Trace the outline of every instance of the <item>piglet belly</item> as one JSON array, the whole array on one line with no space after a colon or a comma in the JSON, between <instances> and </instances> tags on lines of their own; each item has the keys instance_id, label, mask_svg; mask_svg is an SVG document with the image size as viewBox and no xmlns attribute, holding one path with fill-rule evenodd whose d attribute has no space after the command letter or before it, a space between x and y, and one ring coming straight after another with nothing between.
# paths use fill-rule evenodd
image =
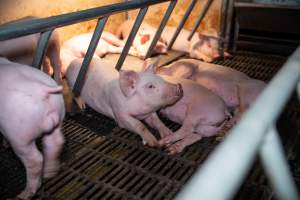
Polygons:
<instances>
[{"instance_id":1,"label":"piglet belly","mask_svg":"<svg viewBox=\"0 0 300 200\"><path fill-rule=\"evenodd\" d=\"M187 109L186 105L182 104L180 100L179 102L171 106L165 108L160 111L163 115L172 121L178 123L178 124L182 124L186 116Z\"/></svg>"}]
</instances>

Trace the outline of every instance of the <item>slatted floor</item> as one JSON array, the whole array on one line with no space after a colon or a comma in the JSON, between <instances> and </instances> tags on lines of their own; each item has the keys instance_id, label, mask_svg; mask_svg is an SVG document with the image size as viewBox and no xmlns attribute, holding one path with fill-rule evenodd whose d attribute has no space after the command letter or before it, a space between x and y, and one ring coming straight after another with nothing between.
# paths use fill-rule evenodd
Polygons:
<instances>
[{"instance_id":1,"label":"slatted floor","mask_svg":"<svg viewBox=\"0 0 300 200\"><path fill-rule=\"evenodd\" d=\"M63 163L61 171L55 178L44 180L43 184L34 199L68 200L85 199L172 199L193 173L206 159L218 143L215 137L206 138L187 148L183 153L171 157L162 149L156 149L143 146L140 137L118 127L115 122L89 109L83 112L67 116L64 122L63 131L66 138L66 144L63 151L62 158ZM267 81L273 76L282 65L285 59L283 57L245 52L237 52L231 60L217 61L216 63L228 66L244 72L252 77ZM22 190L25 184L24 169L10 149L0 148L0 199L13 196ZM285 132L283 136L286 149L289 154L294 171L295 177L298 177L298 154L291 148L297 140L300 144L295 133L300 129L296 126L299 124L300 114L296 101L292 101L286 109L283 116L278 124L279 129ZM269 199L272 193L258 161L237 195L235 199ZM165 120L167 125L175 131L180 126Z\"/></svg>"}]
</instances>

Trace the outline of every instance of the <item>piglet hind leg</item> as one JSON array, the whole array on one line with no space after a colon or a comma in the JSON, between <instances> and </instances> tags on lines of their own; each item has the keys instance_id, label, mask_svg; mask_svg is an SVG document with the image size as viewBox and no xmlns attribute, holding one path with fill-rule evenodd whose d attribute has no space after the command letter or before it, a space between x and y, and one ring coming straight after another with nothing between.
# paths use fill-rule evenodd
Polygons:
<instances>
[{"instance_id":1,"label":"piglet hind leg","mask_svg":"<svg viewBox=\"0 0 300 200\"><path fill-rule=\"evenodd\" d=\"M181 140L169 146L168 147L167 149L170 155L171 155L182 152L186 146L188 146L198 141L202 138L202 136L198 134L193 134L195 133L191 134L190 134L185 137Z\"/></svg>"},{"instance_id":2,"label":"piglet hind leg","mask_svg":"<svg viewBox=\"0 0 300 200\"><path fill-rule=\"evenodd\" d=\"M64 142L64 138L61 132L61 127L59 126L54 129L52 133L49 134L44 136L42 140L43 142L44 163L43 177L46 178L50 178L57 174L57 173L59 169L59 156L63 146Z\"/></svg>"},{"instance_id":3,"label":"piglet hind leg","mask_svg":"<svg viewBox=\"0 0 300 200\"><path fill-rule=\"evenodd\" d=\"M24 164L26 171L26 180L27 180L25 189L18 195L18 198L23 199L30 199L36 192L40 186L41 184L41 178L43 162L43 157L41 153L37 148L35 142L36 141L32 141L28 144L23 144L17 143L19 144L12 143L13 148L15 152Z\"/></svg>"}]
</instances>

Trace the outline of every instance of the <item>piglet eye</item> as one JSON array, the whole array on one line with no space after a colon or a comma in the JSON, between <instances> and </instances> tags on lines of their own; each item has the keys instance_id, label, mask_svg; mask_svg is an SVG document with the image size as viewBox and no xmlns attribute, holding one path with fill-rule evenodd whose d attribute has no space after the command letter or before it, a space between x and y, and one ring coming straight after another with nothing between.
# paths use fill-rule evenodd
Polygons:
<instances>
[{"instance_id":1,"label":"piglet eye","mask_svg":"<svg viewBox=\"0 0 300 200\"><path fill-rule=\"evenodd\" d=\"M151 89L155 88L155 86L151 84L147 86L149 87L147 88L151 88Z\"/></svg>"}]
</instances>

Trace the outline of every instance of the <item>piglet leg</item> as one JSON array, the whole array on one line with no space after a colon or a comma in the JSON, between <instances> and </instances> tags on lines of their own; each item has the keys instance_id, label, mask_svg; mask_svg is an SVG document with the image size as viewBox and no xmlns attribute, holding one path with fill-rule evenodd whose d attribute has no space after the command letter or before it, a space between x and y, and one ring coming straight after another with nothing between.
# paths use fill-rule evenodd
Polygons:
<instances>
[{"instance_id":1,"label":"piglet leg","mask_svg":"<svg viewBox=\"0 0 300 200\"><path fill-rule=\"evenodd\" d=\"M138 134L142 137L143 141L143 143L148 145L151 146L156 146L158 143L157 139L153 136L151 132L145 127L143 123L129 115L115 115L116 117L116 121L117 121L119 126L123 128L125 128L133 132Z\"/></svg>"},{"instance_id":2,"label":"piglet leg","mask_svg":"<svg viewBox=\"0 0 300 200\"><path fill-rule=\"evenodd\" d=\"M160 145L163 146L165 145L168 146L184 138L188 135L193 134L194 129L195 125L194 125L192 120L190 118L186 118L183 122L183 124L180 129L173 133L173 134L161 139L159 142Z\"/></svg>"},{"instance_id":3,"label":"piglet leg","mask_svg":"<svg viewBox=\"0 0 300 200\"><path fill-rule=\"evenodd\" d=\"M167 127L165 125L159 118L156 113L152 113L149 117L145 119L146 123L147 123L153 128L154 128L159 131L160 137L163 138L164 138L172 134L173 132Z\"/></svg>"},{"instance_id":4,"label":"piglet leg","mask_svg":"<svg viewBox=\"0 0 300 200\"><path fill-rule=\"evenodd\" d=\"M12 143L13 148L23 163L25 167L26 171L26 177L27 181L25 190L21 192L18 196L19 198L24 199L28 199L34 195L41 184L41 179L43 160L42 154L39 151L36 146L35 141L32 141L28 144L23 144L17 143L19 144Z\"/></svg>"},{"instance_id":5,"label":"piglet leg","mask_svg":"<svg viewBox=\"0 0 300 200\"><path fill-rule=\"evenodd\" d=\"M186 146L188 146L198 141L202 138L202 136L198 134L190 134L186 136L186 137L179 141L171 145L167 148L170 155L171 155L182 152Z\"/></svg>"},{"instance_id":6,"label":"piglet leg","mask_svg":"<svg viewBox=\"0 0 300 200\"><path fill-rule=\"evenodd\" d=\"M44 152L43 150L44 156L44 167L43 176L44 178L48 178L52 177L58 172L59 168L59 156L63 146L64 142L64 138L61 132L61 130L60 126L56 127L52 133L43 137L43 146Z\"/></svg>"}]
</instances>

